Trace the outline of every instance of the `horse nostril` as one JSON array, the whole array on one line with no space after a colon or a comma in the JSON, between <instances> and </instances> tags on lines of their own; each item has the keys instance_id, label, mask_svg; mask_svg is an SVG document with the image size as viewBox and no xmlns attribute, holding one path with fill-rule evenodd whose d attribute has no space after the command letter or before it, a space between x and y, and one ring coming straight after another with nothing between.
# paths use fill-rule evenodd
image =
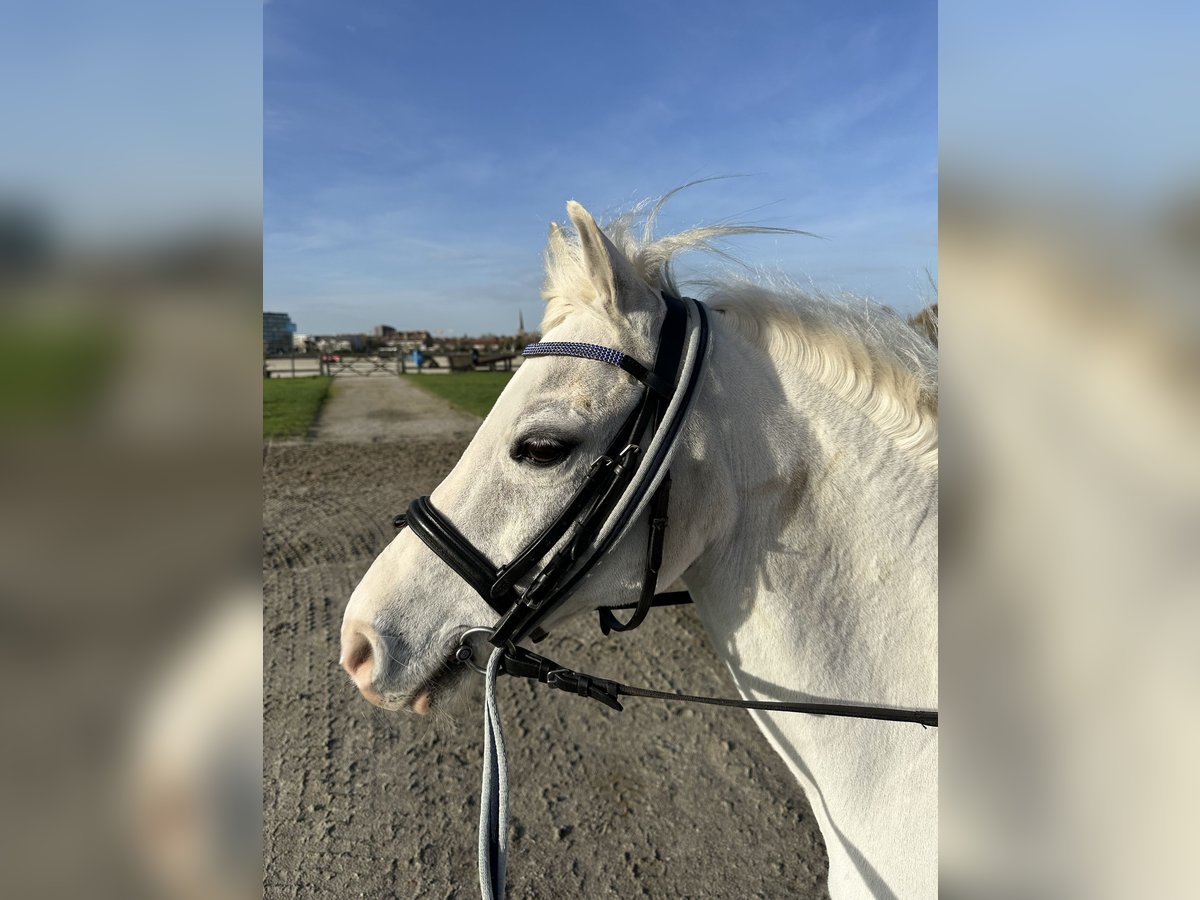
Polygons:
<instances>
[{"instance_id":1,"label":"horse nostril","mask_svg":"<svg viewBox=\"0 0 1200 900\"><path fill-rule=\"evenodd\" d=\"M355 631L348 637L345 647L343 666L358 686L370 685L374 665L372 644L367 635L360 631Z\"/></svg>"}]
</instances>

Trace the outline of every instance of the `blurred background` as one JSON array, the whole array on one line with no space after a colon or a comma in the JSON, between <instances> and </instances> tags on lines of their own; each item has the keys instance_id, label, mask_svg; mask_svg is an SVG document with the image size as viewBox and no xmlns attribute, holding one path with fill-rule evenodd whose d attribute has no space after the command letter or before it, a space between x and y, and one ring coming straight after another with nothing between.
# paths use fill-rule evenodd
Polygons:
<instances>
[{"instance_id":1,"label":"blurred background","mask_svg":"<svg viewBox=\"0 0 1200 900\"><path fill-rule=\"evenodd\" d=\"M5 115L0 152L0 681L6 711L0 753L0 893L10 897L247 897L261 890L261 596L259 592L261 207L261 7L218 0L204 3L55 2L8 9L0 36L0 94Z\"/></svg>"},{"instance_id":2,"label":"blurred background","mask_svg":"<svg viewBox=\"0 0 1200 900\"><path fill-rule=\"evenodd\" d=\"M942 776L942 883L947 896L1092 898L1194 896L1200 744L1200 553L1200 353L1200 117L1194 53L1200 14L1189 4L943 4L940 13L940 262L943 431L941 633L943 683Z\"/></svg>"}]
</instances>

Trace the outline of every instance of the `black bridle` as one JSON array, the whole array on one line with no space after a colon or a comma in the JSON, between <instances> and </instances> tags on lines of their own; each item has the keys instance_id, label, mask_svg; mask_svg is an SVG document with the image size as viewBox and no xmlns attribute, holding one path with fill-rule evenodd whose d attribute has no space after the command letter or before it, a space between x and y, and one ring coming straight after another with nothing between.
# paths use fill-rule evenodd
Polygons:
<instances>
[{"instance_id":1,"label":"black bridle","mask_svg":"<svg viewBox=\"0 0 1200 900\"><path fill-rule=\"evenodd\" d=\"M488 638L496 647L514 646L527 636L539 637L539 623L572 594L620 535L641 498L636 493L617 508L638 473L641 477L637 486L645 490L659 471L683 421L682 414L671 421L655 455L647 456L653 438L664 425L667 409L680 390L690 395L697 389L704 366L696 364L685 384L679 384L688 334L688 308L683 300L663 292L666 307L653 366L647 366L624 353L596 345L571 342L546 342L528 345L522 354L528 358L555 355L591 359L621 368L643 385L640 397L603 454L593 461L584 479L560 513L509 562L498 566L466 537L426 496L413 500L402 522L473 588L502 617ZM630 621L622 622L608 609L601 610L601 626L604 632L629 630L642 622L653 603L666 532L670 490L670 474L665 472L649 500L650 523L642 592ZM703 308L698 304L701 347L707 344L708 322ZM547 562L541 561L557 546Z\"/></svg>"},{"instance_id":2,"label":"black bridle","mask_svg":"<svg viewBox=\"0 0 1200 900\"><path fill-rule=\"evenodd\" d=\"M393 522L398 528L406 526L469 585L502 617L493 629L476 628L467 633L486 632L490 643L504 651L502 671L597 700L620 711L619 695L678 700L753 709L908 722L937 727L937 711L819 702L783 702L701 697L653 691L577 672L517 645L527 636L536 642L546 636L538 625L574 591L625 530L650 488L648 541L640 595L637 603L599 608L601 632L632 630L642 623L652 607L691 603L688 592L655 593L667 529L671 481L669 471L663 470L703 374L710 332L705 305L661 292L666 307L653 366L647 366L620 351L587 343L545 342L525 346L524 357L568 356L599 361L622 369L643 385L638 401L602 455L593 461L583 481L558 515L509 562L498 566L423 495ZM684 364L689 337L689 303L695 312L698 352L690 368ZM457 657L468 664L474 653L464 637ZM627 622L618 619L613 610L634 610Z\"/></svg>"}]
</instances>

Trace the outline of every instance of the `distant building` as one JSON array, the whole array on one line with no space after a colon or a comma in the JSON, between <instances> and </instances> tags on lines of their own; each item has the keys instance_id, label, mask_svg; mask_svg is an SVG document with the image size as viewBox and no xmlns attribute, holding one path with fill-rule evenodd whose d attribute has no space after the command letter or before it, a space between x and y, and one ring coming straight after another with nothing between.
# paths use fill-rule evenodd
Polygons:
<instances>
[{"instance_id":1,"label":"distant building","mask_svg":"<svg viewBox=\"0 0 1200 900\"><path fill-rule=\"evenodd\" d=\"M263 343L265 352L287 352L293 349L293 334L297 330L288 313L270 312L263 312Z\"/></svg>"},{"instance_id":2,"label":"distant building","mask_svg":"<svg viewBox=\"0 0 1200 900\"><path fill-rule=\"evenodd\" d=\"M55 246L54 235L45 214L35 207L24 204L0 201L0 283L33 274L43 269L51 262Z\"/></svg>"},{"instance_id":3,"label":"distant building","mask_svg":"<svg viewBox=\"0 0 1200 900\"><path fill-rule=\"evenodd\" d=\"M310 352L316 349L316 343L314 337L306 334L294 333L292 336L292 347L295 351L302 352Z\"/></svg>"},{"instance_id":4,"label":"distant building","mask_svg":"<svg viewBox=\"0 0 1200 900\"><path fill-rule=\"evenodd\" d=\"M373 333L374 337L380 339L385 339L395 334L396 329L391 326L384 324L374 326Z\"/></svg>"},{"instance_id":5,"label":"distant building","mask_svg":"<svg viewBox=\"0 0 1200 900\"><path fill-rule=\"evenodd\" d=\"M420 348L425 349L431 348L434 344L433 337L429 331L422 330L408 331L394 331L387 338L387 343L404 351Z\"/></svg>"},{"instance_id":6,"label":"distant building","mask_svg":"<svg viewBox=\"0 0 1200 900\"><path fill-rule=\"evenodd\" d=\"M367 349L367 335L359 334L344 334L320 336L315 336L310 339L317 350L323 353L338 352L361 352Z\"/></svg>"}]
</instances>

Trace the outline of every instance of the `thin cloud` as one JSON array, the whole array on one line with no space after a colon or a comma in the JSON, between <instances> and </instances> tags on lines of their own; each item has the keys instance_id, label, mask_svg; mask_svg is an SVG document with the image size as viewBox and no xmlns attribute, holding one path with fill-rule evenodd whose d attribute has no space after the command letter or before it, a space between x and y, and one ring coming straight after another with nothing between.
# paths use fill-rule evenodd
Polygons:
<instances>
[{"instance_id":1,"label":"thin cloud","mask_svg":"<svg viewBox=\"0 0 1200 900\"><path fill-rule=\"evenodd\" d=\"M668 6L645 8L635 29L618 9L561 8L553 17L521 8L480 8L470 29L457 28L454 10L424 4L400 14L366 7L351 17L358 33L348 33L345 10L275 5L265 20L269 46L265 75L265 291L268 304L291 311L303 331L336 331L378 323L466 331L511 331L518 307L534 322L539 314L540 258L548 221L563 218L564 200L574 197L599 215L704 176L753 172L754 177L704 185L675 197L661 218L664 230L731 218L816 231L829 242L744 240L736 248L745 261L825 285L834 283L902 309L914 307L913 274L936 268L936 9L931 3L863 17L799 4L731 18L723 9L697 7L683 24Z\"/></svg>"}]
</instances>

